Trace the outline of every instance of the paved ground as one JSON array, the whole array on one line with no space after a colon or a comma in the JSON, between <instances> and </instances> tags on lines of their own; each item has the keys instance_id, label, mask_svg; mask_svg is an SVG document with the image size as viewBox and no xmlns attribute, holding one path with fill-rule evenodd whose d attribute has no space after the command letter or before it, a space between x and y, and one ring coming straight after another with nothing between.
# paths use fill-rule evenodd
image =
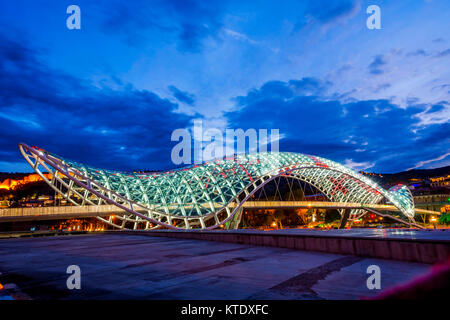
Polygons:
<instances>
[{"instance_id":1,"label":"paved ground","mask_svg":"<svg viewBox=\"0 0 450 320\"><path fill-rule=\"evenodd\" d=\"M376 294L381 290L370 290L366 288L367 266L376 264L381 268L381 283L382 289L408 281L428 271L430 265L340 255L269 247L253 247L238 244L120 234L104 234L20 239L0 239L0 284L13 283L33 299L355 299ZM81 290L68 290L66 286L66 267L74 264L81 267Z\"/></svg>"}]
</instances>

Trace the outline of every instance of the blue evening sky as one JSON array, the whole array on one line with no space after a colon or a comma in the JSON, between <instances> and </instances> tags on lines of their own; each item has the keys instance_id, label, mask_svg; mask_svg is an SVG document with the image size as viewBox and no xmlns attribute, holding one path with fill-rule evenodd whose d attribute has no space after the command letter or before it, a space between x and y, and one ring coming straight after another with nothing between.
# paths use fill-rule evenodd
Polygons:
<instances>
[{"instance_id":1,"label":"blue evening sky","mask_svg":"<svg viewBox=\"0 0 450 320\"><path fill-rule=\"evenodd\" d=\"M184 0L120 1L114 0L84 1L17 0L0 2L0 171L31 171L18 152L17 142L35 145L71 159L110 169L165 169L173 167L169 156L174 143L170 141L171 132L178 128L191 128L195 119L202 119L205 127L228 128L280 129L280 150L319 155L345 164L359 170L393 172L416 168L432 168L450 164L450 2L443 0L392 1L360 0L320 1L315 0L293 1L206 1ZM81 30L68 30L66 9L71 3L81 7ZM366 7L374 4L381 8L381 30L368 30Z\"/></svg>"}]
</instances>

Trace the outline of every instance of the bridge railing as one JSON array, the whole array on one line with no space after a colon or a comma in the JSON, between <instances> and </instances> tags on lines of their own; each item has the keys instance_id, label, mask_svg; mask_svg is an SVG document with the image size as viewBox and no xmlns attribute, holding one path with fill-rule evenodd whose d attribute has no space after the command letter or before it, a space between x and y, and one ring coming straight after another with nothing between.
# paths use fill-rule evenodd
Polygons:
<instances>
[{"instance_id":1,"label":"bridge railing","mask_svg":"<svg viewBox=\"0 0 450 320\"><path fill-rule=\"evenodd\" d=\"M117 214L126 214L125 211L113 205L100 205L98 206L89 205L85 206L65 206L43 207L32 207L6 208L0 209L0 218L20 218L46 216L68 216L72 215L73 217L82 216L105 216ZM248 201L243 204L243 208L337 208L346 208L351 209L364 208L369 208L384 211L396 211L395 207L391 205L375 204L366 205L355 203L321 202L295 201ZM416 213L427 214L433 214L437 215L441 214L438 212L416 208Z\"/></svg>"},{"instance_id":2,"label":"bridge railing","mask_svg":"<svg viewBox=\"0 0 450 320\"><path fill-rule=\"evenodd\" d=\"M42 216L49 216L68 215L87 214L91 213L94 215L108 215L116 213L124 214L123 210L122 210L113 205L103 205L99 206L67 206L45 207L30 207L10 208L6 208L0 209L0 217L19 217Z\"/></svg>"}]
</instances>

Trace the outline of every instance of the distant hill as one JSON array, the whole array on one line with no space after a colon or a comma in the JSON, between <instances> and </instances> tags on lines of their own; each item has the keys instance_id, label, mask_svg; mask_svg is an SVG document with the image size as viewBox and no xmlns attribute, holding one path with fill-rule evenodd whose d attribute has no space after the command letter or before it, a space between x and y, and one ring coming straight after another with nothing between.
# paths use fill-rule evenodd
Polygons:
<instances>
[{"instance_id":1,"label":"distant hill","mask_svg":"<svg viewBox=\"0 0 450 320\"><path fill-rule=\"evenodd\" d=\"M414 178L419 179L425 179L442 176L450 175L450 166L440 167L442 168L428 169L415 169L407 171L400 172L392 174L382 174L383 178L382 177L383 182L390 184L393 183L408 183L410 179Z\"/></svg>"},{"instance_id":2,"label":"distant hill","mask_svg":"<svg viewBox=\"0 0 450 320\"><path fill-rule=\"evenodd\" d=\"M24 173L16 172L13 173L9 172L0 172L0 183L6 179L12 179L17 180L22 179L27 176L33 173L33 172Z\"/></svg>"}]
</instances>

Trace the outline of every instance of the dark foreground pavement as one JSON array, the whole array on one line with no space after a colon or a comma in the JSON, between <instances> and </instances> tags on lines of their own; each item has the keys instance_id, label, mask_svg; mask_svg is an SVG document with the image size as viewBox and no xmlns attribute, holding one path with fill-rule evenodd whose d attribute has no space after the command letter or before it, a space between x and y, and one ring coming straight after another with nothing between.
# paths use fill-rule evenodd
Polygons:
<instances>
[{"instance_id":1,"label":"dark foreground pavement","mask_svg":"<svg viewBox=\"0 0 450 320\"><path fill-rule=\"evenodd\" d=\"M272 247L260 247L229 243L124 234L98 234L88 235L0 240L0 283L9 287L16 285L25 294L34 299L356 299L373 296L390 287L407 282L427 272L431 266L426 264L367 258L309 251L303 251ZM69 275L65 271L69 265L78 265L81 269L81 290L68 290L66 284ZM381 290L368 290L366 283L368 277L367 268L371 265L378 265L381 271Z\"/></svg>"}]
</instances>

